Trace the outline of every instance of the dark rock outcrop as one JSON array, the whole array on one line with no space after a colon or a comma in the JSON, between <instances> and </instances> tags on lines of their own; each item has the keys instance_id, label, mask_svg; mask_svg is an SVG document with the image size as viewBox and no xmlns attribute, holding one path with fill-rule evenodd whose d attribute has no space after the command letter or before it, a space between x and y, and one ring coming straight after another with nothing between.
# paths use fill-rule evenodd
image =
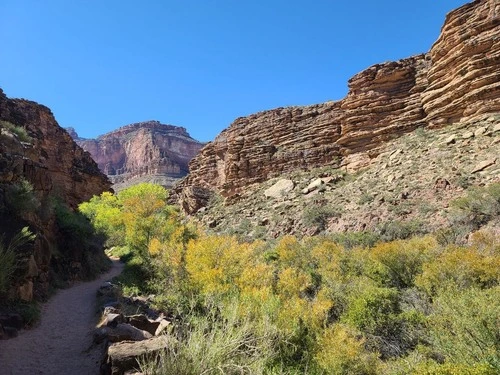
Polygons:
<instances>
[{"instance_id":1,"label":"dark rock outcrop","mask_svg":"<svg viewBox=\"0 0 500 375\"><path fill-rule=\"evenodd\" d=\"M94 139L86 139L80 138L73 128L68 128L73 138L82 148L90 153L100 168L110 179L118 190L131 184L139 182L154 182L169 187L180 178L185 176L188 172L188 163L204 145L190 137L185 128L162 124L157 121L149 121L128 125Z\"/></svg>"},{"instance_id":2,"label":"dark rock outcrop","mask_svg":"<svg viewBox=\"0 0 500 375\"><path fill-rule=\"evenodd\" d=\"M207 204L209 198L215 192L234 199L248 186L294 170L306 170L327 165L344 167L348 170L355 170L368 164L385 142L421 127L437 127L500 111L500 5L494 0L477 0L449 13L439 38L429 53L415 56L395 62L374 65L350 79L348 96L341 101L301 107L278 108L237 119L212 142L205 146L189 165L190 173L175 189L173 198L188 213L195 212Z\"/></svg>"},{"instance_id":3,"label":"dark rock outcrop","mask_svg":"<svg viewBox=\"0 0 500 375\"><path fill-rule=\"evenodd\" d=\"M18 255L19 265L8 297L29 300L47 295L48 286L54 272L65 271L68 275L73 270L81 276L87 272L85 259L89 260L82 246L72 246L64 236L56 222L55 205L59 204L73 210L80 203L110 188L110 182L100 171L90 155L77 145L66 131L58 125L51 111L46 107L31 101L20 99L8 99L0 88L0 235L4 235L7 242L21 227L28 226L36 235L36 240Z\"/></svg>"}]
</instances>

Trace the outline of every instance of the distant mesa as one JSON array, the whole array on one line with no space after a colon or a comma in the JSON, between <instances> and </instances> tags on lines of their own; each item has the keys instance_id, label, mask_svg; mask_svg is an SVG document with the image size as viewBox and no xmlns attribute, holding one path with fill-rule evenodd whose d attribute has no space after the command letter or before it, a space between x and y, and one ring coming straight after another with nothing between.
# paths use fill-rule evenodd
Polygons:
<instances>
[{"instance_id":1,"label":"distant mesa","mask_svg":"<svg viewBox=\"0 0 500 375\"><path fill-rule=\"evenodd\" d=\"M158 121L146 121L123 126L116 130L100 136L96 139L87 139L79 137L75 129L70 127L66 129L76 143L89 152L98 165L101 171L107 175L112 183L115 190L120 190L134 184L142 182L151 182L160 184L168 188L172 187L174 183L188 173L188 165L190 161L205 144L192 138L185 128L171 125L163 124Z\"/></svg>"}]
</instances>

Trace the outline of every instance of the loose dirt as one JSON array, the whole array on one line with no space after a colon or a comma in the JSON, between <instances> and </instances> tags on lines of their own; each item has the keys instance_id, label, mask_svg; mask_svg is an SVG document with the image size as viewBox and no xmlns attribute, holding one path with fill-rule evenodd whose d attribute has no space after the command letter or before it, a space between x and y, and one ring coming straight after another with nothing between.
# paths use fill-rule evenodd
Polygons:
<instances>
[{"instance_id":1,"label":"loose dirt","mask_svg":"<svg viewBox=\"0 0 500 375\"><path fill-rule=\"evenodd\" d=\"M57 375L61 374L84 375L98 375L103 348L92 346L92 332L97 322L96 309L96 291L104 282L119 274L124 266L118 261L114 260L112 270L93 281L79 283L70 288L59 291L50 301L43 305L40 324L34 329L22 331L17 338L0 342L0 375Z\"/></svg>"}]
</instances>

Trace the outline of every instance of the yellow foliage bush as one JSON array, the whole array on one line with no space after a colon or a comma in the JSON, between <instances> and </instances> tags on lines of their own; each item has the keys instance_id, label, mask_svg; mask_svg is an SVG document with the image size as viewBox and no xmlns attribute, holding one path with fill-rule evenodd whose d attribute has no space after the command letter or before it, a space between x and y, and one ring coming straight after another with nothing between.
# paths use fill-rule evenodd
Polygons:
<instances>
[{"instance_id":1,"label":"yellow foliage bush","mask_svg":"<svg viewBox=\"0 0 500 375\"><path fill-rule=\"evenodd\" d=\"M416 278L416 285L424 289L427 293L432 294L451 286L459 288L480 287L490 287L498 284L500 280L500 257L490 254L482 249L474 246L466 247L460 247L450 246L443 251L439 256L424 264L422 274Z\"/></svg>"},{"instance_id":2,"label":"yellow foliage bush","mask_svg":"<svg viewBox=\"0 0 500 375\"><path fill-rule=\"evenodd\" d=\"M377 374L377 354L368 352L364 348L365 341L358 333L346 325L337 324L325 330L318 340L318 350L315 356L316 361L325 374L338 375L373 375Z\"/></svg>"}]
</instances>

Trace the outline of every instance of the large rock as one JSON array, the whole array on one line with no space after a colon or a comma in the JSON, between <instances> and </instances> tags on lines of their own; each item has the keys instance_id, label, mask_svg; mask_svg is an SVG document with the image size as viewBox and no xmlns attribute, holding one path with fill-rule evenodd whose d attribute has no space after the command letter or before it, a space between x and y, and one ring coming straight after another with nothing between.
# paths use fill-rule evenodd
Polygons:
<instances>
[{"instance_id":1,"label":"large rock","mask_svg":"<svg viewBox=\"0 0 500 375\"><path fill-rule=\"evenodd\" d=\"M73 128L67 128L73 138L82 148L90 153L100 168L113 182L115 190L136 182L152 182L161 184L170 188L177 180L188 173L188 163L204 145L190 137L185 128L162 124L157 121L149 121L128 125L94 139L81 139Z\"/></svg>"},{"instance_id":2,"label":"large rock","mask_svg":"<svg viewBox=\"0 0 500 375\"><path fill-rule=\"evenodd\" d=\"M175 187L172 197L189 213L195 212L207 204L211 191L227 197L239 196L247 185L262 182L289 172L325 166L344 166L349 172L365 166L378 154L378 149L386 142L418 128L442 126L488 113L500 112L500 37L500 6L497 1L477 0L448 14L440 36L430 52L397 61L375 65L349 79L349 93L340 101L300 107L277 108L237 119L212 142L206 145L190 163L190 174Z\"/></svg>"},{"instance_id":3,"label":"large rock","mask_svg":"<svg viewBox=\"0 0 500 375\"><path fill-rule=\"evenodd\" d=\"M146 340L154 336L146 331L141 330L129 324L123 323L119 323L115 325L113 324L99 328L94 334L94 341L98 343L104 341L102 340L107 339L111 342L132 341L141 341Z\"/></svg>"},{"instance_id":4,"label":"large rock","mask_svg":"<svg viewBox=\"0 0 500 375\"><path fill-rule=\"evenodd\" d=\"M278 181L273 185L264 191L264 196L276 199L281 199L288 193L293 190L294 186L295 186L294 182L288 179L281 179Z\"/></svg>"},{"instance_id":5,"label":"large rock","mask_svg":"<svg viewBox=\"0 0 500 375\"><path fill-rule=\"evenodd\" d=\"M139 369L137 359L148 355L152 356L157 354L164 350L167 346L167 342L166 338L162 336L154 337L148 340L137 342L124 342L111 344L108 349L108 358L107 365L113 375L121 375L130 370Z\"/></svg>"}]
</instances>

